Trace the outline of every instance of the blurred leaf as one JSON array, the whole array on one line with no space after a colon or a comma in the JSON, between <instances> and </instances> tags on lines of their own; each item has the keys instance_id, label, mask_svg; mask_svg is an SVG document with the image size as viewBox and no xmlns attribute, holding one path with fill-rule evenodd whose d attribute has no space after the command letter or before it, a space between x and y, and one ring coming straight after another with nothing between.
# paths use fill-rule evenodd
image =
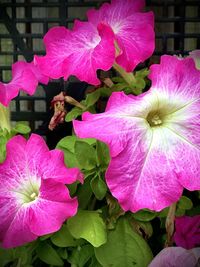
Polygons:
<instances>
[{"instance_id":1,"label":"blurred leaf","mask_svg":"<svg viewBox=\"0 0 200 267\"><path fill-rule=\"evenodd\" d=\"M132 216L137 220L147 222L153 220L157 215L157 213L146 209L142 209L144 210L141 210L135 213L132 213Z\"/></svg>"},{"instance_id":2,"label":"blurred leaf","mask_svg":"<svg viewBox=\"0 0 200 267\"><path fill-rule=\"evenodd\" d=\"M98 200L102 200L105 196L107 191L107 187L105 183L98 174L97 176L96 176L91 180L90 184L93 192L95 196Z\"/></svg>"},{"instance_id":3,"label":"blurred leaf","mask_svg":"<svg viewBox=\"0 0 200 267\"><path fill-rule=\"evenodd\" d=\"M200 206L195 206L197 207L194 207L190 210L188 210L186 211L186 215L191 216L199 215L200 213Z\"/></svg>"},{"instance_id":4,"label":"blurred leaf","mask_svg":"<svg viewBox=\"0 0 200 267\"><path fill-rule=\"evenodd\" d=\"M93 194L93 193L91 189L90 183L91 179L91 177L88 177L84 182L84 184L79 188L78 189L76 193L76 194L78 198L79 208L82 209L86 209L90 201Z\"/></svg>"},{"instance_id":5,"label":"blurred leaf","mask_svg":"<svg viewBox=\"0 0 200 267\"><path fill-rule=\"evenodd\" d=\"M193 203L192 202L189 198L185 196L181 196L180 200L178 202L177 207L181 209L188 210L192 208L193 207Z\"/></svg>"},{"instance_id":6,"label":"blurred leaf","mask_svg":"<svg viewBox=\"0 0 200 267\"><path fill-rule=\"evenodd\" d=\"M110 155L108 146L104 143L97 140L96 145L97 157L97 161L101 167L107 168L110 161Z\"/></svg>"},{"instance_id":7,"label":"blurred leaf","mask_svg":"<svg viewBox=\"0 0 200 267\"><path fill-rule=\"evenodd\" d=\"M31 129L26 123L22 122L18 122L12 130L13 131L16 133L25 134L29 134L31 131Z\"/></svg>"},{"instance_id":8,"label":"blurred leaf","mask_svg":"<svg viewBox=\"0 0 200 267\"><path fill-rule=\"evenodd\" d=\"M72 110L68 112L65 118L65 121L68 122L73 121L71 120L75 119L79 116L84 112L84 110L78 107L74 107L73 109L72 107Z\"/></svg>"},{"instance_id":9,"label":"blurred leaf","mask_svg":"<svg viewBox=\"0 0 200 267\"><path fill-rule=\"evenodd\" d=\"M80 240L75 240L74 238L69 231L67 225L63 225L61 229L59 231L52 235L51 240L53 244L59 247L73 247L78 245L82 243L81 242Z\"/></svg>"},{"instance_id":10,"label":"blurred leaf","mask_svg":"<svg viewBox=\"0 0 200 267\"><path fill-rule=\"evenodd\" d=\"M89 265L86 265L89 260L94 254L94 250L92 246L88 244L73 250L73 251L68 260L71 264L75 264L78 267L84 267Z\"/></svg>"},{"instance_id":11,"label":"blurred leaf","mask_svg":"<svg viewBox=\"0 0 200 267\"><path fill-rule=\"evenodd\" d=\"M99 213L95 211L91 211L81 210L73 217L67 220L67 222L68 228L70 232L76 239L83 238L85 239L95 247L98 247L105 243L107 239L106 230L105 224Z\"/></svg>"},{"instance_id":12,"label":"blurred leaf","mask_svg":"<svg viewBox=\"0 0 200 267\"><path fill-rule=\"evenodd\" d=\"M96 163L95 150L93 147L86 143L82 141L77 141L76 140L74 150L75 148L75 154L80 167L82 169L90 170L96 167Z\"/></svg>"},{"instance_id":13,"label":"blurred leaf","mask_svg":"<svg viewBox=\"0 0 200 267\"><path fill-rule=\"evenodd\" d=\"M38 255L39 259L46 263L50 265L61 266L63 266L63 261L59 255L56 251L52 246L45 242L41 242L36 249L37 257Z\"/></svg>"},{"instance_id":14,"label":"blurred leaf","mask_svg":"<svg viewBox=\"0 0 200 267\"><path fill-rule=\"evenodd\" d=\"M120 267L124 266L129 267L143 267L148 266L152 258L152 253L148 245L143 238L132 230L129 223L126 218L120 218L115 229L108 232L108 238L107 243L101 246L102 247L95 248L95 254L98 261L105 267L110 267L108 266L116 267Z\"/></svg>"},{"instance_id":15,"label":"blurred leaf","mask_svg":"<svg viewBox=\"0 0 200 267\"><path fill-rule=\"evenodd\" d=\"M163 218L167 217L167 215L169 211L169 207L165 208L161 211L158 213L158 217Z\"/></svg>"},{"instance_id":16,"label":"blurred leaf","mask_svg":"<svg viewBox=\"0 0 200 267\"><path fill-rule=\"evenodd\" d=\"M177 216L184 216L185 214L185 209L182 209L177 207L175 214Z\"/></svg>"},{"instance_id":17,"label":"blurred leaf","mask_svg":"<svg viewBox=\"0 0 200 267\"><path fill-rule=\"evenodd\" d=\"M100 97L101 96L100 91L98 88L97 90L91 93L87 94L85 102L85 104L87 108L94 105L98 100Z\"/></svg>"},{"instance_id":18,"label":"blurred leaf","mask_svg":"<svg viewBox=\"0 0 200 267\"><path fill-rule=\"evenodd\" d=\"M7 138L3 136L1 136L0 139L0 163L1 163L5 160L6 154L6 148Z\"/></svg>"},{"instance_id":19,"label":"blurred leaf","mask_svg":"<svg viewBox=\"0 0 200 267\"><path fill-rule=\"evenodd\" d=\"M58 251L57 251L60 257L65 260L69 257L68 256L67 248L59 248Z\"/></svg>"}]
</instances>

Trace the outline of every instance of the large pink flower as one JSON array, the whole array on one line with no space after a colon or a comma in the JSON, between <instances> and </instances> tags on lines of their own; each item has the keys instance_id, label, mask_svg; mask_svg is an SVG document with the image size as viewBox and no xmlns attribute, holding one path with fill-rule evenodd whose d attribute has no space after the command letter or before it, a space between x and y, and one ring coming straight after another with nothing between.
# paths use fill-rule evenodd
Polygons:
<instances>
[{"instance_id":1,"label":"large pink flower","mask_svg":"<svg viewBox=\"0 0 200 267\"><path fill-rule=\"evenodd\" d=\"M154 21L154 17L152 12L143 13L142 10L144 8L145 2L144 0L111 0L111 4L106 3L102 5L99 10L92 9L87 12L88 20L96 26L100 23L105 23L109 25L112 29L115 35L115 39L121 51L117 57L116 62L124 68L127 72L131 72L135 68L137 64L144 61L151 56L154 50L155 46Z\"/></svg>"},{"instance_id":2,"label":"large pink flower","mask_svg":"<svg viewBox=\"0 0 200 267\"><path fill-rule=\"evenodd\" d=\"M40 82L47 85L49 78L48 77L40 73L39 69L33 63L33 62L29 63L22 61L18 61L12 65L12 80L8 83L4 83L0 82L0 102L7 107L11 100L17 96L20 90L22 90L31 95L33 95L37 87L39 81Z\"/></svg>"},{"instance_id":3,"label":"large pink flower","mask_svg":"<svg viewBox=\"0 0 200 267\"><path fill-rule=\"evenodd\" d=\"M124 210L130 210L134 212L140 209L145 208L158 211L178 200L182 194L183 186L189 190L200 190L200 134L200 72L195 67L193 59L189 58L180 60L173 56L162 56L160 65L152 65L150 77L152 81L152 87L148 92L138 96L126 95L121 92L113 93L108 102L107 107L105 112L100 114L91 114L87 112L83 114L83 121L74 121L74 126L76 134L80 137L91 137L96 138L108 144L110 148L111 157L111 161L106 174L106 180L111 192L118 200Z\"/></svg>"},{"instance_id":4,"label":"large pink flower","mask_svg":"<svg viewBox=\"0 0 200 267\"><path fill-rule=\"evenodd\" d=\"M58 150L49 151L41 136L32 134L28 141L21 136L15 136L7 143L7 156L5 162L0 165L0 237L3 247L8 248L18 246L34 240L39 236L51 233L57 231L65 220L76 214L78 204L76 199L70 198L69 192L65 185L73 182L78 179L82 181L82 176L77 168L67 169L64 164L63 153Z\"/></svg>"},{"instance_id":5,"label":"large pink flower","mask_svg":"<svg viewBox=\"0 0 200 267\"><path fill-rule=\"evenodd\" d=\"M195 247L196 246L200 246L200 215L197 215L193 217L186 216L178 217L175 220L175 224L176 230L174 236L174 240L177 246L180 246L187 249L191 249Z\"/></svg>"},{"instance_id":6,"label":"large pink flower","mask_svg":"<svg viewBox=\"0 0 200 267\"><path fill-rule=\"evenodd\" d=\"M35 56L35 61L43 73L51 78L56 79L63 77L67 79L70 75L74 75L81 80L96 85L100 83L99 79L97 77L96 73L97 69L108 70L112 67L115 58L114 37L112 30L106 25L102 24L98 25L98 30L95 26L88 22L83 22L76 20L74 25L73 32L64 27L55 27L49 30L44 39L44 43L46 47L46 55L42 57Z\"/></svg>"}]
</instances>

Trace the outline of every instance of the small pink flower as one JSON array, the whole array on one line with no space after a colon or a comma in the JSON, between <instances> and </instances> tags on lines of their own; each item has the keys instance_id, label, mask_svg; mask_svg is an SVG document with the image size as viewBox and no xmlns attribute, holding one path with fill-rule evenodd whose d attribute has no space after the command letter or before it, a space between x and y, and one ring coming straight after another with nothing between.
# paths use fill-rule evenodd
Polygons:
<instances>
[{"instance_id":1,"label":"small pink flower","mask_svg":"<svg viewBox=\"0 0 200 267\"><path fill-rule=\"evenodd\" d=\"M8 83L4 83L0 82L0 101L3 105L8 106L11 100L16 97L21 89L30 95L34 94L38 84L38 82L45 84L49 83L48 82L48 77L41 74L38 68L33 63L33 62L29 63L21 61L18 61L12 65L12 80Z\"/></svg>"},{"instance_id":2,"label":"small pink flower","mask_svg":"<svg viewBox=\"0 0 200 267\"><path fill-rule=\"evenodd\" d=\"M176 57L170 56L162 56L160 64L151 65L150 79L152 80L152 86L149 91L139 96L126 95L122 92L117 92L113 93L108 102L107 107L105 112L100 114L91 114L87 112L83 114L82 121L73 121L74 128L77 135L82 138L92 137L107 143L110 149L111 159L106 175L106 180L109 188L113 196L117 198L120 204L125 211L130 210L134 212L140 209L147 208L153 210L159 211L177 201L180 197L184 188L191 190L200 190L200 134L200 72L195 67L193 60L190 57L179 61Z\"/></svg>"},{"instance_id":3,"label":"small pink flower","mask_svg":"<svg viewBox=\"0 0 200 267\"><path fill-rule=\"evenodd\" d=\"M152 12L141 12L145 4L145 0L111 0L111 4L106 3L102 5L100 9L98 10L93 9L89 10L87 14L89 22L96 26L100 23L104 23L109 25L112 29L115 35L115 40L117 44L120 49L120 52L116 59L116 62L129 72L133 71L136 66L140 63L144 61L151 56L154 50L155 46L154 20L154 16Z\"/></svg>"},{"instance_id":4,"label":"small pink flower","mask_svg":"<svg viewBox=\"0 0 200 267\"><path fill-rule=\"evenodd\" d=\"M112 67L115 58L114 37L112 30L107 25L101 24L96 27L88 22L83 22L76 20L74 25L73 32L64 27L55 27L49 30L44 39L44 43L46 47L46 56L42 57L35 56L35 61L43 73L51 78L56 79L63 77L67 80L70 75L74 75L80 80L96 85L101 84L96 74L97 69L108 70Z\"/></svg>"},{"instance_id":5,"label":"small pink flower","mask_svg":"<svg viewBox=\"0 0 200 267\"><path fill-rule=\"evenodd\" d=\"M176 230L174 236L174 240L177 246L180 246L186 249L191 249L195 247L196 246L200 246L200 215L197 215L193 217L186 216L178 217L175 220L175 226Z\"/></svg>"},{"instance_id":6,"label":"small pink flower","mask_svg":"<svg viewBox=\"0 0 200 267\"><path fill-rule=\"evenodd\" d=\"M7 144L7 154L5 162L0 165L0 239L4 248L9 248L19 246L37 239L37 237L54 232L59 230L65 220L70 217L76 215L78 204L76 198L71 198L65 184L72 183L77 180L83 181L83 177L77 168L67 169L64 164L64 160L63 153L58 150L49 151L42 137L32 134L28 141L21 136L16 136L9 140Z\"/></svg>"},{"instance_id":7,"label":"small pink flower","mask_svg":"<svg viewBox=\"0 0 200 267\"><path fill-rule=\"evenodd\" d=\"M200 256L200 248L196 248L191 250L187 250L183 248L179 247L170 247L163 249L153 260L150 264L149 267L197 267L199 262Z\"/></svg>"}]
</instances>

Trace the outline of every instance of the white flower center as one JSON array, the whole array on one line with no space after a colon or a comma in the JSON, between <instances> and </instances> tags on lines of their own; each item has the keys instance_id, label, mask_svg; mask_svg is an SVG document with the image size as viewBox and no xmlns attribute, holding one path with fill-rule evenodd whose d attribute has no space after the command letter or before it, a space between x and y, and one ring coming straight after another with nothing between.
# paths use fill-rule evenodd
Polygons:
<instances>
[{"instance_id":1,"label":"white flower center","mask_svg":"<svg viewBox=\"0 0 200 267\"><path fill-rule=\"evenodd\" d=\"M25 177L25 181L17 188L13 190L16 194L18 200L21 205L25 204L30 203L34 201L39 197L40 179L35 175L29 175L31 176L26 177L28 176Z\"/></svg>"},{"instance_id":2,"label":"white flower center","mask_svg":"<svg viewBox=\"0 0 200 267\"><path fill-rule=\"evenodd\" d=\"M152 112L150 112L147 117L146 119L150 126L152 127L159 126L163 124L163 115L161 115L159 111L154 112L156 111Z\"/></svg>"}]
</instances>

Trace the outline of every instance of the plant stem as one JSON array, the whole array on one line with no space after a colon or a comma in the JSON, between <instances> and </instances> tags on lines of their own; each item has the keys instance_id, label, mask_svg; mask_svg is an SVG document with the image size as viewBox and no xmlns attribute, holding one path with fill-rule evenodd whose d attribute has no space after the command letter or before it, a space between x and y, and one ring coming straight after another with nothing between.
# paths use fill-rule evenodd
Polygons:
<instances>
[{"instance_id":1,"label":"plant stem","mask_svg":"<svg viewBox=\"0 0 200 267\"><path fill-rule=\"evenodd\" d=\"M169 207L169 211L167 216L165 225L166 229L167 236L165 244L165 248L166 247L172 246L173 243L172 236L173 238L174 228L175 213L176 209L176 202L174 203Z\"/></svg>"},{"instance_id":2,"label":"plant stem","mask_svg":"<svg viewBox=\"0 0 200 267\"><path fill-rule=\"evenodd\" d=\"M127 83L128 85L132 86L132 83L133 85L136 81L134 74L131 72L127 73L129 72L127 72L120 66L115 62L113 65L113 68L122 76Z\"/></svg>"}]
</instances>

